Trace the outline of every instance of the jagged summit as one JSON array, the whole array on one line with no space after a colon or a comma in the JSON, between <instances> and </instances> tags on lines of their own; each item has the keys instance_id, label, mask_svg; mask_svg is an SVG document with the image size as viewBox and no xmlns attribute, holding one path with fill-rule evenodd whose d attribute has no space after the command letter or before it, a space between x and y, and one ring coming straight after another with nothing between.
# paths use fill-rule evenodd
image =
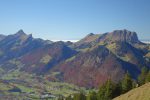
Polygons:
<instances>
[{"instance_id":1,"label":"jagged summit","mask_svg":"<svg viewBox=\"0 0 150 100\"><path fill-rule=\"evenodd\" d=\"M90 36L96 35L93 33L89 33L87 36L87 37Z\"/></svg>"},{"instance_id":2,"label":"jagged summit","mask_svg":"<svg viewBox=\"0 0 150 100\"><path fill-rule=\"evenodd\" d=\"M21 28L19 31L12 35L18 39L25 41L26 40L33 39L32 34L26 34Z\"/></svg>"},{"instance_id":3,"label":"jagged summit","mask_svg":"<svg viewBox=\"0 0 150 100\"><path fill-rule=\"evenodd\" d=\"M133 43L138 43L139 41L138 37L136 32L133 32L126 29L122 29L124 30L115 30L112 32L108 33L108 37L112 40L119 41L123 41Z\"/></svg>"},{"instance_id":4,"label":"jagged summit","mask_svg":"<svg viewBox=\"0 0 150 100\"><path fill-rule=\"evenodd\" d=\"M19 31L14 34L16 35L26 35L26 34L21 28Z\"/></svg>"}]
</instances>

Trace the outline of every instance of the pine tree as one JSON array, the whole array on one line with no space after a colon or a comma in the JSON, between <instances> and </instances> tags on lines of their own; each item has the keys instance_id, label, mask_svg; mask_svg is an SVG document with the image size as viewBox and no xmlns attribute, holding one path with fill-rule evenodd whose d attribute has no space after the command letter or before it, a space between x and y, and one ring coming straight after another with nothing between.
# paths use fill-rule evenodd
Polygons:
<instances>
[{"instance_id":1,"label":"pine tree","mask_svg":"<svg viewBox=\"0 0 150 100\"><path fill-rule=\"evenodd\" d=\"M105 98L106 85L104 83L99 89L99 90L97 94L97 99L100 100L104 100Z\"/></svg>"},{"instance_id":2,"label":"pine tree","mask_svg":"<svg viewBox=\"0 0 150 100\"><path fill-rule=\"evenodd\" d=\"M148 72L148 68L147 67L143 67L141 71L141 73L138 78L138 82L141 86L142 85L144 84L146 80L146 76Z\"/></svg>"},{"instance_id":3,"label":"pine tree","mask_svg":"<svg viewBox=\"0 0 150 100\"><path fill-rule=\"evenodd\" d=\"M108 80L104 85L99 88L98 97L97 95L98 100L110 100L114 97L115 85L110 81L112 80Z\"/></svg>"},{"instance_id":4,"label":"pine tree","mask_svg":"<svg viewBox=\"0 0 150 100\"><path fill-rule=\"evenodd\" d=\"M111 100L113 98L114 86L112 82L110 81L112 80L108 80L106 83L106 87L105 96L105 100Z\"/></svg>"},{"instance_id":5,"label":"pine tree","mask_svg":"<svg viewBox=\"0 0 150 100\"><path fill-rule=\"evenodd\" d=\"M122 93L126 93L127 92L133 88L133 82L131 77L129 73L127 72L123 80L122 81L121 85L122 87Z\"/></svg>"},{"instance_id":6,"label":"pine tree","mask_svg":"<svg viewBox=\"0 0 150 100\"><path fill-rule=\"evenodd\" d=\"M70 94L68 97L67 96L65 100L73 100L73 98L71 96Z\"/></svg>"},{"instance_id":7,"label":"pine tree","mask_svg":"<svg viewBox=\"0 0 150 100\"><path fill-rule=\"evenodd\" d=\"M87 99L85 100L97 100L97 96L96 92L92 91L88 93L90 94L87 95Z\"/></svg>"},{"instance_id":8,"label":"pine tree","mask_svg":"<svg viewBox=\"0 0 150 100\"><path fill-rule=\"evenodd\" d=\"M86 96L82 93L76 93L75 95L74 93L73 100L86 100Z\"/></svg>"},{"instance_id":9,"label":"pine tree","mask_svg":"<svg viewBox=\"0 0 150 100\"><path fill-rule=\"evenodd\" d=\"M118 83L114 85L114 90L112 96L113 94L113 98L117 97L117 96L121 95L122 90L121 83L121 82Z\"/></svg>"},{"instance_id":10,"label":"pine tree","mask_svg":"<svg viewBox=\"0 0 150 100\"><path fill-rule=\"evenodd\" d=\"M63 96L59 96L58 99L59 100L64 100Z\"/></svg>"},{"instance_id":11,"label":"pine tree","mask_svg":"<svg viewBox=\"0 0 150 100\"><path fill-rule=\"evenodd\" d=\"M150 82L150 71L149 71L146 76L146 82Z\"/></svg>"}]
</instances>

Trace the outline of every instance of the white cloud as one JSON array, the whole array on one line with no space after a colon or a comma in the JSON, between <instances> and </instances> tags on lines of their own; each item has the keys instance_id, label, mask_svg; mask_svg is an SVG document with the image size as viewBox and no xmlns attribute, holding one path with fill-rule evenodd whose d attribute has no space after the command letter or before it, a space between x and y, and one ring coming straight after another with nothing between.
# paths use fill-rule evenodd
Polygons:
<instances>
[{"instance_id":1,"label":"white cloud","mask_svg":"<svg viewBox=\"0 0 150 100\"><path fill-rule=\"evenodd\" d=\"M140 42L146 43L150 43L150 41L142 41Z\"/></svg>"},{"instance_id":2,"label":"white cloud","mask_svg":"<svg viewBox=\"0 0 150 100\"><path fill-rule=\"evenodd\" d=\"M55 42L59 41L61 41L68 42L66 41L76 42L80 40L50 40Z\"/></svg>"}]
</instances>

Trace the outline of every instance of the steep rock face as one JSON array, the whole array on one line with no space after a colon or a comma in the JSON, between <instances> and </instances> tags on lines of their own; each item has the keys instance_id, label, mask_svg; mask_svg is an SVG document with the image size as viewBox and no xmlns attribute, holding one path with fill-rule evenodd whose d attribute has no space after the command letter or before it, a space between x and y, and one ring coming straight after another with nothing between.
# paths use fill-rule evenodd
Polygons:
<instances>
[{"instance_id":1,"label":"steep rock face","mask_svg":"<svg viewBox=\"0 0 150 100\"><path fill-rule=\"evenodd\" d=\"M123 30L116 30L112 32L104 34L103 37L101 37L99 41L106 41L104 42L113 41L118 41L132 43L140 43L140 41L138 39L136 32L132 32L125 29Z\"/></svg>"},{"instance_id":2,"label":"steep rock face","mask_svg":"<svg viewBox=\"0 0 150 100\"><path fill-rule=\"evenodd\" d=\"M99 85L104 83L107 79L111 79L115 82L118 82L123 76L126 71L128 71L134 76L136 76L139 72L138 68L137 68L133 65L123 61L119 59L106 48L107 47L102 46L98 46L84 53L79 53L78 55L71 59L61 64L57 67L63 74L64 76L64 80L68 82L76 84L80 86L93 87L98 87ZM132 71L133 70L135 71Z\"/></svg>"}]
</instances>

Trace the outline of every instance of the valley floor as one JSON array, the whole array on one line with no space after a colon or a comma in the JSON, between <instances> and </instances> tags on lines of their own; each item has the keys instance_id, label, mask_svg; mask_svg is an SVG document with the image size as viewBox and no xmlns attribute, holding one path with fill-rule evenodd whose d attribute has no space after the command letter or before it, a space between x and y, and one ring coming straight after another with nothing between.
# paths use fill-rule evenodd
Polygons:
<instances>
[{"instance_id":1,"label":"valley floor","mask_svg":"<svg viewBox=\"0 0 150 100\"><path fill-rule=\"evenodd\" d=\"M80 90L85 91L86 91L85 88L80 88L74 85L62 82L54 82L46 80L44 77L40 76L36 76L34 75L21 72L16 72L14 73L10 73L0 78L0 100L36 100L44 99L53 100L57 100L57 98L61 96L65 97L71 94L79 92Z\"/></svg>"}]
</instances>

